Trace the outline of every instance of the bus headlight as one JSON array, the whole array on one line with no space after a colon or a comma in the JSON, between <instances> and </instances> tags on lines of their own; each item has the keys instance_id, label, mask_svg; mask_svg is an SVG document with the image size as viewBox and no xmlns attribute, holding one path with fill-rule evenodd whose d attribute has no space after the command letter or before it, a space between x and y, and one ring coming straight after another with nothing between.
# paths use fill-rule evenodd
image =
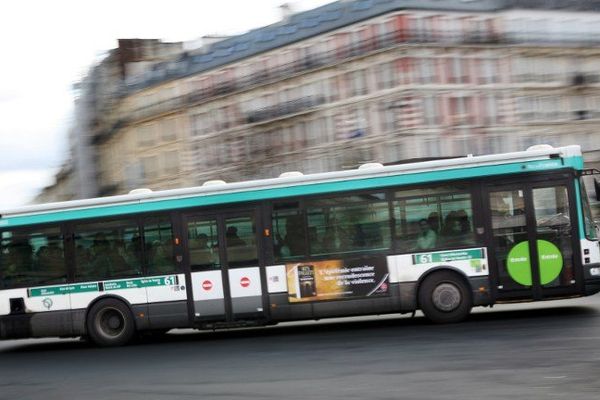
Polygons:
<instances>
[{"instance_id":1,"label":"bus headlight","mask_svg":"<svg viewBox=\"0 0 600 400\"><path fill-rule=\"evenodd\" d=\"M595 276L600 276L600 268L598 267L594 267L596 268L590 268L590 275Z\"/></svg>"}]
</instances>

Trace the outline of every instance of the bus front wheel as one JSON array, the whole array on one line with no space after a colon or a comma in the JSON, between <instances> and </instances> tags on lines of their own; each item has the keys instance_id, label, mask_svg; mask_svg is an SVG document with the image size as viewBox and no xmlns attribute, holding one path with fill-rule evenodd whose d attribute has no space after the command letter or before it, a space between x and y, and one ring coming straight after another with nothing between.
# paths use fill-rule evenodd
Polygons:
<instances>
[{"instance_id":1,"label":"bus front wheel","mask_svg":"<svg viewBox=\"0 0 600 400\"><path fill-rule=\"evenodd\" d=\"M99 301L93 305L88 314L87 321L87 332L89 337L96 345L104 347L119 346L126 344L131 341L135 333L135 323L129 307L121 301L116 299L110 298Z\"/></svg>"},{"instance_id":2,"label":"bus front wheel","mask_svg":"<svg viewBox=\"0 0 600 400\"><path fill-rule=\"evenodd\" d=\"M470 289L467 283L456 273L449 271L440 271L432 274L425 279L420 286L418 294L419 304L422 311L429 320L435 323L453 323L463 321L469 314L472 307L472 298Z\"/></svg>"}]
</instances>

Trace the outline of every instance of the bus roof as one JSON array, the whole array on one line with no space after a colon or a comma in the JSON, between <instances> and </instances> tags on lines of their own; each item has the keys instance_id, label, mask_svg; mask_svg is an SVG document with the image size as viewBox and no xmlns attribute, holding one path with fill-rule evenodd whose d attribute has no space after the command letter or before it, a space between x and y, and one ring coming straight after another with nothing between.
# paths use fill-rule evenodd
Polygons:
<instances>
[{"instance_id":1,"label":"bus roof","mask_svg":"<svg viewBox=\"0 0 600 400\"><path fill-rule=\"evenodd\" d=\"M546 145L537 145L525 151L500 154L456 158L388 166L372 165L367 168L304 175L296 174L275 178L229 183L219 183L189 188L158 191L134 191L130 194L99 198L25 206L0 212L0 226L17 226L56 221L175 209L180 208L222 204L323 193L331 193L355 189L362 189L448 180L565 168L583 169L583 162L580 146L575 145L556 148Z\"/></svg>"}]
</instances>

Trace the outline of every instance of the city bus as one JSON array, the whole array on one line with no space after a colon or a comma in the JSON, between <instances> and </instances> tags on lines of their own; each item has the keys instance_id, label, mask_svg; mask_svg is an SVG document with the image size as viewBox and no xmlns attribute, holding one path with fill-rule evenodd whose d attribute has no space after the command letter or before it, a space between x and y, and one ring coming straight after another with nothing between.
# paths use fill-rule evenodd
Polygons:
<instances>
[{"instance_id":1,"label":"city bus","mask_svg":"<svg viewBox=\"0 0 600 400\"><path fill-rule=\"evenodd\" d=\"M271 325L279 322L421 311L433 323L453 323L466 319L473 307L508 302L548 300L590 295L600 291L600 249L582 177L587 174L579 146L554 147L540 144L525 151L392 165L369 163L356 169L306 175L294 171L275 178L232 183L210 181L199 187L161 191L138 189L126 195L22 207L0 213L0 338L5 339L40 337L84 337L101 346L125 345L139 333L159 333L175 328L213 329Z\"/></svg>"}]
</instances>

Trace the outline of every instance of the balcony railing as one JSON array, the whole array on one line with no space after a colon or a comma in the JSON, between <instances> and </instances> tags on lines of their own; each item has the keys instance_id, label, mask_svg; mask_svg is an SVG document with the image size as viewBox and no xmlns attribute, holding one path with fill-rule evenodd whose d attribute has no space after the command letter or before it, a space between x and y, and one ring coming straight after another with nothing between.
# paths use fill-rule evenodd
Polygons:
<instances>
[{"instance_id":1,"label":"balcony railing","mask_svg":"<svg viewBox=\"0 0 600 400\"><path fill-rule=\"evenodd\" d=\"M214 97L228 94L292 76L292 75L343 61L350 58L356 57L402 44L422 44L433 43L458 45L463 44L488 44L545 43L569 43L580 42L600 44L600 40L579 35L566 35L558 39L543 35L526 34L522 32L507 32L503 34L487 32L430 31L424 30L418 31L398 30L382 35L377 35L369 39L353 42L329 51L311 53L296 61L227 81L208 88L197 90L188 95L170 99L144 107L134 111L131 116L131 120L138 120L154 115L174 110L178 108L208 100ZM193 63L188 63L189 68L193 68ZM185 73L193 72L189 70Z\"/></svg>"},{"instance_id":2,"label":"balcony railing","mask_svg":"<svg viewBox=\"0 0 600 400\"><path fill-rule=\"evenodd\" d=\"M309 110L325 102L325 98L322 96L307 96L299 99L282 103L255 111L248 113L246 119L246 123L252 123L261 122Z\"/></svg>"},{"instance_id":3,"label":"balcony railing","mask_svg":"<svg viewBox=\"0 0 600 400\"><path fill-rule=\"evenodd\" d=\"M104 129L100 130L97 134L93 136L92 141L93 145L98 145L103 143L107 141L111 137L119 130L128 123L129 119L122 118L119 119L111 125Z\"/></svg>"}]
</instances>

